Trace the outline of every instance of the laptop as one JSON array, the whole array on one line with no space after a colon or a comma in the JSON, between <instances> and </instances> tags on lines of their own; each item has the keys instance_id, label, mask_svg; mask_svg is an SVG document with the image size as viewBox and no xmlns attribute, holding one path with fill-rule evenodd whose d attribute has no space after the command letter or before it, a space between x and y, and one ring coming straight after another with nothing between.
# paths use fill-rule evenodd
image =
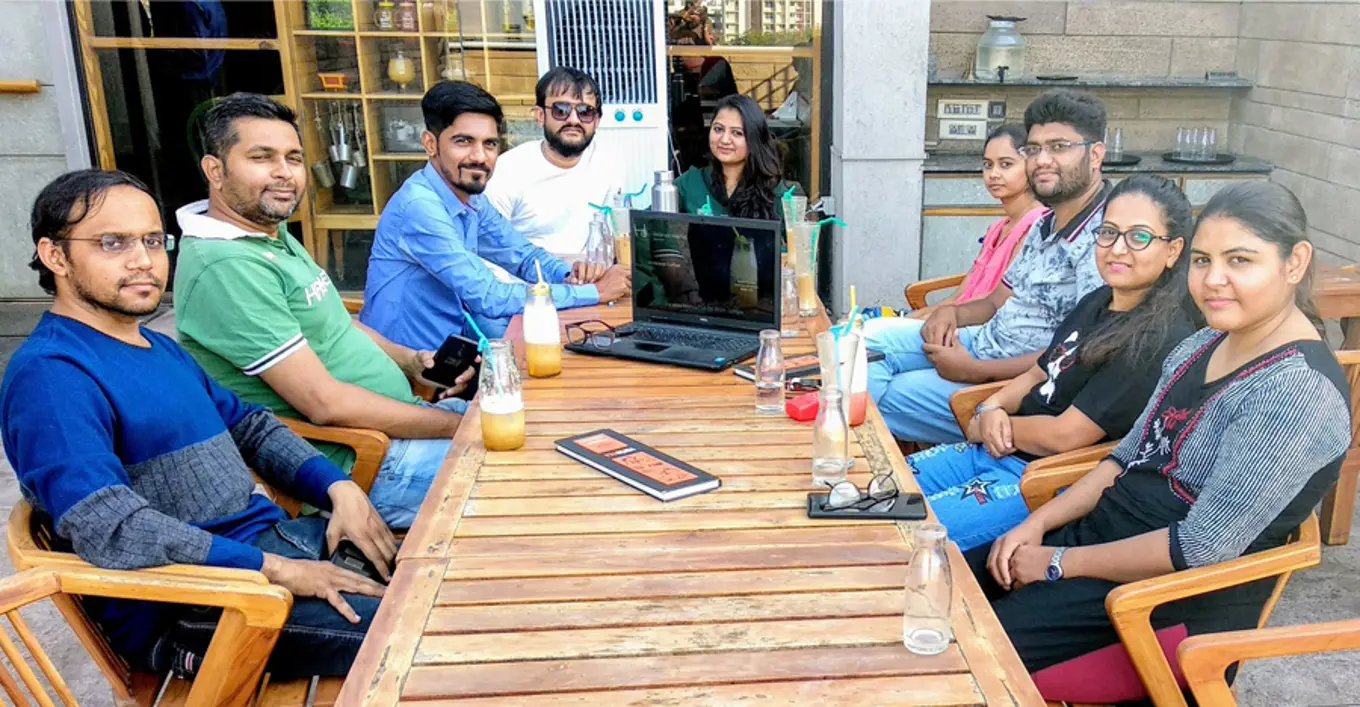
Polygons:
<instances>
[{"instance_id":1,"label":"laptop","mask_svg":"<svg viewBox=\"0 0 1360 707\"><path fill-rule=\"evenodd\" d=\"M608 333L589 336L585 341L566 345L573 352L720 371L758 353L760 330L780 329L781 230L778 222L634 210L631 214L633 322Z\"/></svg>"}]
</instances>

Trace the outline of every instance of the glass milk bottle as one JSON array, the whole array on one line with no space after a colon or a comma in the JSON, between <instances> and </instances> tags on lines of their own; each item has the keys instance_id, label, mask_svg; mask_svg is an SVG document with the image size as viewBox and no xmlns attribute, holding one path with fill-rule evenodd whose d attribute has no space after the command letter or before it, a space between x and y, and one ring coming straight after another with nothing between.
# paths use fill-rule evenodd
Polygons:
<instances>
[{"instance_id":1,"label":"glass milk bottle","mask_svg":"<svg viewBox=\"0 0 1360 707\"><path fill-rule=\"evenodd\" d=\"M818 333L816 340L822 385L834 385L842 390L842 413L848 424L855 426L863 423L867 410L867 353L858 334L848 333L838 337L831 331ZM861 405L856 418L856 395Z\"/></svg>"},{"instance_id":2,"label":"glass milk bottle","mask_svg":"<svg viewBox=\"0 0 1360 707\"><path fill-rule=\"evenodd\" d=\"M903 643L908 650L919 655L936 655L946 650L952 638L950 611L952 599L952 582L949 563L945 550L946 530L942 525L927 523L918 526L915 532L913 552L908 564L905 585L905 607L903 621Z\"/></svg>"},{"instance_id":3,"label":"glass milk bottle","mask_svg":"<svg viewBox=\"0 0 1360 707\"><path fill-rule=\"evenodd\" d=\"M862 425L866 419L868 398L867 387L867 375L868 371L867 348L863 330L863 319L857 316L849 328L850 332L841 336L841 360L853 360L849 375L847 405L847 419L851 427Z\"/></svg>"},{"instance_id":4,"label":"glass milk bottle","mask_svg":"<svg viewBox=\"0 0 1360 707\"><path fill-rule=\"evenodd\" d=\"M738 233L730 264L731 290L735 298L737 307L744 310L755 309L758 305L758 268L755 250L750 240Z\"/></svg>"},{"instance_id":5,"label":"glass milk bottle","mask_svg":"<svg viewBox=\"0 0 1360 707\"><path fill-rule=\"evenodd\" d=\"M552 299L551 287L544 281L540 265L536 262L538 282L530 287L522 321L528 374L535 378L552 377L561 373L561 332L558 314Z\"/></svg>"},{"instance_id":6,"label":"glass milk bottle","mask_svg":"<svg viewBox=\"0 0 1360 707\"><path fill-rule=\"evenodd\" d=\"M813 484L830 487L846 479L846 473L851 461L849 457L848 446L849 431L844 414L841 391L833 385L824 384L819 393L819 407L814 429L813 454Z\"/></svg>"},{"instance_id":7,"label":"glass milk bottle","mask_svg":"<svg viewBox=\"0 0 1360 707\"><path fill-rule=\"evenodd\" d=\"M525 441L525 419L520 378L510 342L500 339L489 342L489 350L483 357L479 380L479 403L483 442L486 449L492 451L511 451L521 448Z\"/></svg>"},{"instance_id":8,"label":"glass milk bottle","mask_svg":"<svg viewBox=\"0 0 1360 707\"><path fill-rule=\"evenodd\" d=\"M784 409L785 364L780 341L780 332L775 330L762 330L759 336L760 345L755 364L756 412L765 415L783 415Z\"/></svg>"},{"instance_id":9,"label":"glass milk bottle","mask_svg":"<svg viewBox=\"0 0 1360 707\"><path fill-rule=\"evenodd\" d=\"M629 208L621 191L616 189L611 197L610 203L614 229L614 250L617 262L621 267L631 267L631 217Z\"/></svg>"},{"instance_id":10,"label":"glass milk bottle","mask_svg":"<svg viewBox=\"0 0 1360 707\"><path fill-rule=\"evenodd\" d=\"M614 242L610 227L603 213L597 212L593 214L587 246L587 253L593 257L589 251L592 247L591 243L598 233L599 262L609 266L614 264Z\"/></svg>"}]
</instances>

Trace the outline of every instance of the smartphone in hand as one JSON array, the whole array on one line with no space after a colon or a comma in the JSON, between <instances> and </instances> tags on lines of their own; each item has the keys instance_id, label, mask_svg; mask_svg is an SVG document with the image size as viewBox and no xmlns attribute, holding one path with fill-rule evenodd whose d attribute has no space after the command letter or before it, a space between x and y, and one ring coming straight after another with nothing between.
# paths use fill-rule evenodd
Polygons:
<instances>
[{"instance_id":1,"label":"smartphone in hand","mask_svg":"<svg viewBox=\"0 0 1360 707\"><path fill-rule=\"evenodd\" d=\"M386 586L387 582L378 571L376 567L353 542L347 539L342 539L338 544L330 559L333 564L366 577Z\"/></svg>"}]
</instances>

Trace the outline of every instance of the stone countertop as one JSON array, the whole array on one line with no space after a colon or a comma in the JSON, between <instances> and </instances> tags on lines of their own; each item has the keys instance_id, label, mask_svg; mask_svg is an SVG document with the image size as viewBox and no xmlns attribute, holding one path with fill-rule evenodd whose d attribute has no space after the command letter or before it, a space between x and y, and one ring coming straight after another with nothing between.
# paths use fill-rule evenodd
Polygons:
<instances>
[{"instance_id":1,"label":"stone countertop","mask_svg":"<svg viewBox=\"0 0 1360 707\"><path fill-rule=\"evenodd\" d=\"M1250 89L1254 82L1242 77L1228 77L1207 79L1203 76L1134 76L1091 74L1083 75L1077 72L1048 72L1054 74L1064 74L1077 76L1072 80L1041 80L1031 76L1003 82L968 79L957 76L941 76L927 80L930 86L1025 87L1129 88L1134 89L1150 88L1237 89Z\"/></svg>"},{"instance_id":2,"label":"stone countertop","mask_svg":"<svg viewBox=\"0 0 1360 707\"><path fill-rule=\"evenodd\" d=\"M1238 156L1233 162L1226 164L1192 164L1164 161L1159 153L1134 153L1142 158L1138 164L1131 166L1106 166L1103 171L1110 174L1120 174L1146 172L1169 174L1269 174L1274 166L1264 160L1247 156ZM942 154L930 154L923 163L924 174L937 174L980 173L982 160L980 154Z\"/></svg>"}]
</instances>

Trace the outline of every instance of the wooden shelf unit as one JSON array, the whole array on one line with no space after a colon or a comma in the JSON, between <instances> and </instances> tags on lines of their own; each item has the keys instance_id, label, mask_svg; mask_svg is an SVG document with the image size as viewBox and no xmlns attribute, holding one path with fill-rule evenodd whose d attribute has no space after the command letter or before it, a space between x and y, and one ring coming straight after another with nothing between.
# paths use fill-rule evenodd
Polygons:
<instances>
[{"instance_id":1,"label":"wooden shelf unit","mask_svg":"<svg viewBox=\"0 0 1360 707\"><path fill-rule=\"evenodd\" d=\"M533 103L533 90L537 77L537 57L532 33L479 32L465 34L436 24L436 3L453 12L458 0L418 1L418 31L383 31L374 26L374 0L350 0L354 27L344 30L316 30L308 28L306 2L285 0L276 2L280 15L280 42L287 45L292 56L290 79L300 89L298 106L308 164L319 162L329 165L329 125L324 123L327 108L357 105L362 119L368 188L355 203L337 203L337 187L322 188L311 174L310 203L315 258L322 267L329 267L332 257L341 257L343 235L331 232L374 229L382 210L400 184L393 174L427 160L422 152L392 152L384 142L384 109L415 108L427 90L441 80L446 58L451 52L458 60L456 77L477 83L497 97L506 109L507 118L527 116ZM316 72L336 69L318 65L318 46L332 42L336 57L352 50L353 65L342 67L350 80L343 91L324 91ZM387 76L388 60L398 44L414 63L417 78L402 91ZM488 2L462 3L462 27L468 27L468 9L476 9L485 16ZM320 110L325 130L318 130L315 116Z\"/></svg>"}]
</instances>

